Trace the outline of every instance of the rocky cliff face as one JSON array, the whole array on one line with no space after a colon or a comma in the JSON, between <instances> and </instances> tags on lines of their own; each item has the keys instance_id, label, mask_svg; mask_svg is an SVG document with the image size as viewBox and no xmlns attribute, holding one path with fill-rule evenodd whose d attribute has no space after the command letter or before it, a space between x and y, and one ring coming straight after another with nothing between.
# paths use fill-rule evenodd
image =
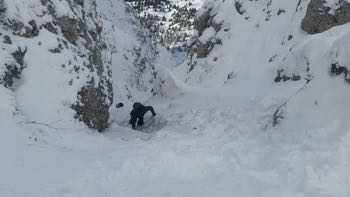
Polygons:
<instances>
[{"instance_id":1,"label":"rocky cliff face","mask_svg":"<svg viewBox=\"0 0 350 197\"><path fill-rule=\"evenodd\" d=\"M350 22L350 3L345 0L331 1L315 0L311 0L308 6L307 10L306 15L302 21L301 28L305 31L310 34L320 33L325 31L335 26L342 25Z\"/></svg>"},{"instance_id":2,"label":"rocky cliff face","mask_svg":"<svg viewBox=\"0 0 350 197\"><path fill-rule=\"evenodd\" d=\"M109 108L113 100L111 77L110 59L107 46L102 35L102 23L96 11L96 2L91 0L84 1L78 0L34 0L30 1L16 0L1 0L0 5L0 14L1 49L0 53L2 61L0 67L0 83L15 92L18 111L32 121L41 122L70 122L73 116L82 121L89 127L102 131L108 126Z\"/></svg>"},{"instance_id":3,"label":"rocky cliff face","mask_svg":"<svg viewBox=\"0 0 350 197\"><path fill-rule=\"evenodd\" d=\"M97 1L99 13L101 14L104 26L103 27L103 31L104 37L108 40L107 45L111 52L112 64L112 72L114 95L114 99L116 103L123 102L126 106L125 108L132 105L134 101L143 102L153 95L157 94L156 88L159 77L157 65L157 60L160 55L159 50L152 41L152 34L142 25L137 17L137 13L129 6L122 1L106 0L99 0ZM130 111L125 111L124 115L128 115ZM118 109L118 111L125 110L124 109Z\"/></svg>"},{"instance_id":4,"label":"rocky cliff face","mask_svg":"<svg viewBox=\"0 0 350 197\"><path fill-rule=\"evenodd\" d=\"M156 42L169 49L179 48L186 49L187 43L191 38L193 34L194 26L194 19L197 11L202 4L202 0L178 0L174 1L162 0L156 1L140 0L127 0L128 4L136 11L137 15L141 22L141 24L151 32Z\"/></svg>"}]
</instances>

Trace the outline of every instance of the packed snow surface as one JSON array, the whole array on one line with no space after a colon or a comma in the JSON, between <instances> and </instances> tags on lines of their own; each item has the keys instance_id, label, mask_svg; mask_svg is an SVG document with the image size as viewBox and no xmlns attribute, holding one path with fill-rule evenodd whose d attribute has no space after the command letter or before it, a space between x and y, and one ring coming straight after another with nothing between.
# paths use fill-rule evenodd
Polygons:
<instances>
[{"instance_id":1,"label":"packed snow surface","mask_svg":"<svg viewBox=\"0 0 350 197\"><path fill-rule=\"evenodd\" d=\"M248 14L253 13L248 21L240 16L228 14L235 9L233 4L219 4L217 20L225 19L224 26L232 29L225 33L208 29L201 39L206 40L213 36L222 37L223 45L217 46L207 58L200 60L191 74L187 72L188 64L178 65L162 56L154 64L164 82L159 95L152 96L139 90L147 82L148 75L144 76L140 88L126 87L132 78L127 59L116 54L138 44L135 31L130 24L134 21L125 14L122 2L114 3L118 12L113 12L111 1L99 0L98 4L105 17L104 22L111 32L111 43L120 44L113 57L113 74L116 94L115 103L122 101L127 105L120 109L111 109L111 126L105 133L99 133L85 128L77 129L68 128L58 124L49 124L50 115L46 123L27 120L24 114L18 114L16 97L15 93L0 86L0 128L1 134L0 197L137 197L141 196L164 197L208 197L216 196L227 197L348 197L350 193L350 124L348 120L350 113L348 102L350 95L350 85L340 78L330 76L328 66L334 59L346 66L350 35L349 24L312 36L305 35L297 26L304 13L289 13L295 10L295 4L288 0L281 0L276 7L283 7L288 13L280 18L273 18L268 22L253 9L260 6L259 2L246 9ZM158 116L152 117L147 113L144 131L134 131L127 124L132 103L124 95L129 91L144 103L154 106ZM311 80L290 81L278 84L274 82L275 71L281 64L286 71L307 77L303 65L311 66ZM274 111L283 109L283 118L277 126L272 126ZM289 34L294 34L294 39L289 42L285 41ZM292 25L286 29L289 18ZM215 56L219 58L217 62L211 61ZM276 62L267 61L273 56ZM21 102L26 102L24 97L19 97ZM33 103L32 110L39 104ZM226 77L229 72L230 80Z\"/></svg>"}]
</instances>

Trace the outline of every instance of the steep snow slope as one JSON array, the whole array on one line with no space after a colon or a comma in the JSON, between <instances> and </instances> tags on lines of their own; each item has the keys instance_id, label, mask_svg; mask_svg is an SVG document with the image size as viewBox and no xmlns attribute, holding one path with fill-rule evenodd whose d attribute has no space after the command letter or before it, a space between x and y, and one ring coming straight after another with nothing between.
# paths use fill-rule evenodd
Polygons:
<instances>
[{"instance_id":1,"label":"steep snow slope","mask_svg":"<svg viewBox=\"0 0 350 197\"><path fill-rule=\"evenodd\" d=\"M341 124L347 124L344 115L350 112L347 108L344 100L349 96L347 90L350 86L343 79L347 77L347 70L344 74L336 72L339 67L347 67L349 58L343 54L347 54L347 37L349 36L348 25L335 27L323 33L315 35L309 35L301 30L301 23L305 14L309 1L294 2L288 1L258 1L241 3L240 12L234 2L224 2L208 1L199 15L199 19L205 24L203 29L197 28L199 37L192 47L188 63L176 68L177 76L183 76L183 80L191 84L203 87L230 87L233 94L246 99L255 99L267 107L271 114L271 121L266 123L266 130L271 126L276 126L281 121L282 127L291 124L287 128L298 131L305 130L314 130L327 128L335 121L342 122L333 130L345 132L350 127ZM323 112L327 112L329 116L325 116Z\"/></svg>"},{"instance_id":2,"label":"steep snow slope","mask_svg":"<svg viewBox=\"0 0 350 197\"><path fill-rule=\"evenodd\" d=\"M137 20L135 12L121 1L116 1L108 0L106 1L97 1L98 9L101 14L103 19L105 36L108 40L109 45L112 50L112 67L113 85L114 99L115 103L123 102L126 107L119 109L111 108L111 113L114 115L112 121L116 121L116 117L120 116L125 117L131 110L130 108L134 102L146 102L151 96L160 95L166 96L172 90L167 90L173 81L169 75L165 68L168 64L172 64L173 60L168 51L160 47L158 47L153 43L151 35L148 30L143 28L142 24Z\"/></svg>"},{"instance_id":3,"label":"steep snow slope","mask_svg":"<svg viewBox=\"0 0 350 197\"><path fill-rule=\"evenodd\" d=\"M115 47L112 57L115 102L123 101L128 106L124 109L112 110L112 123L106 133L100 134L84 129L80 130L50 128L46 125L24 126L16 123L17 118L21 121L20 116L9 117L8 114L15 112L15 94L6 89L0 91L2 99L0 116L4 122L1 128L10 129L14 132L4 134L2 153L4 162L0 163L0 173L9 178L0 178L0 196L48 196L52 197L101 196L212 196L313 197L325 196L349 197L349 162L350 126L346 119L350 111L347 107L348 85L346 81L349 25L339 26L317 35L307 35L300 27L309 1L292 2L287 0L275 1L243 1L241 6L229 1L208 1L198 16L202 16L196 24L198 39L194 41L187 64L173 66L173 62L166 60L166 53L157 56L140 55L148 60L143 73L134 64L134 44L139 45L142 51L154 50L137 38L145 38L134 25L134 18L124 11L124 4L120 1L100 0L97 9L103 14L104 28L110 37L109 44ZM131 102L141 100L156 107L157 114L156 118L146 117L146 122L153 122L142 132L134 131L127 127L128 112ZM142 76L136 82L134 76ZM152 78L155 71L159 77Z\"/></svg>"},{"instance_id":4,"label":"steep snow slope","mask_svg":"<svg viewBox=\"0 0 350 197\"><path fill-rule=\"evenodd\" d=\"M277 2L265 1L248 1L244 8L246 17L236 13L236 6L230 1L207 2L207 8L216 14L209 14L202 33L198 33L201 42L220 40L207 55L200 58L194 54L189 65L185 64L173 68L174 74L169 74L176 94L166 97L155 97L148 101L157 107L158 115L153 121L157 124L146 129L151 134L139 133L122 129L126 123L121 120L117 124L113 124L110 130L105 136L113 140L120 139L124 140L125 144L116 143L116 149L108 153L106 158L99 157L98 161L87 166L84 173L77 176L63 186L64 196L97 196L101 195L134 196L282 196L290 197L331 196L349 196L349 178L349 126L346 120L349 112L345 105L349 87L342 75L335 77L330 74L333 57L337 57L340 65L346 65L346 49L348 29L347 25L335 28L321 34L310 36L301 31L300 24L305 14L308 1L303 1L300 5L286 0ZM182 77L186 84L177 79ZM221 24L219 29L216 24Z\"/></svg>"},{"instance_id":5,"label":"steep snow slope","mask_svg":"<svg viewBox=\"0 0 350 197\"><path fill-rule=\"evenodd\" d=\"M263 161L254 160L258 158L252 153L247 153L257 165L277 172L269 172L266 176L279 176L287 182L277 187L289 188L295 193L290 196L305 195L345 196L349 194L347 179L349 175L344 169L348 168L349 154L348 146L350 125L347 120L350 110L346 101L349 96L349 86L347 82L349 63L348 48L349 24L333 28L320 34L314 35L309 35L301 30L301 23L306 12L309 1L294 2L290 1L240 1L240 6L230 1L208 1L198 16L198 21L204 23L204 28L197 27L199 39L194 42L188 63L174 69L176 76L182 77L187 83L210 90L211 88L220 89L230 92L232 105L245 106L250 110L244 112L245 116L253 112L253 116L233 123L241 126L250 124L242 132L258 135L266 135L267 141L260 145L262 150L268 146L269 154L260 153L268 160L272 160L272 164L267 164ZM212 102L224 103L220 98L216 101L212 98ZM287 165L278 161L289 161ZM331 0L324 5L330 5ZM238 111L233 113L242 114Z\"/></svg>"},{"instance_id":6,"label":"steep snow slope","mask_svg":"<svg viewBox=\"0 0 350 197\"><path fill-rule=\"evenodd\" d=\"M42 195L47 196L61 184L67 181L78 172L82 165L92 162L106 150L115 146L111 141L91 131L74 119L75 111L83 113L78 116L89 126L100 129L95 123L100 121L100 117L105 118L101 124L105 126L115 119L108 117L110 106L112 102L111 78L113 70L113 82L116 102L124 101L126 105L136 100L143 101L160 90L160 83L161 75L157 76L153 63L157 54L146 32L142 30L131 13L127 13L127 8L122 1L97 1L97 5L92 1L0 1L1 8L1 50L0 54L3 60L0 68L1 80L0 99L1 103L0 112L1 149L2 161L0 165L0 196L33 196ZM105 107L105 101L107 105L107 112L99 107ZM32 20L36 22L27 22ZM82 110L87 107L86 111Z\"/></svg>"},{"instance_id":7,"label":"steep snow slope","mask_svg":"<svg viewBox=\"0 0 350 197\"><path fill-rule=\"evenodd\" d=\"M10 2L5 0L0 2L2 16L0 25L1 37L1 56L3 61L0 67L0 83L15 92L16 106L17 110L30 122L38 122L46 124L68 127L82 127L75 123L74 117L84 122L88 127L97 129L101 131L107 127L109 115L108 110L113 98L113 94L111 89L110 68L108 53L104 39L101 35L100 19L97 15L95 6L93 1L80 2L67 0L63 1L50 0L42 1L38 0L30 1L15 0ZM87 97L93 96L97 99L93 101Z\"/></svg>"}]
</instances>

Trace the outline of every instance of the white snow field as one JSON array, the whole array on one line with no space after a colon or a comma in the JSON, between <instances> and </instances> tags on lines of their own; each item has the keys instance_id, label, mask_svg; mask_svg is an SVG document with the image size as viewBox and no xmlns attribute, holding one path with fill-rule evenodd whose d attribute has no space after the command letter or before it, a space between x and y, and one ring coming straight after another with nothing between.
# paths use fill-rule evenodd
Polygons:
<instances>
[{"instance_id":1,"label":"white snow field","mask_svg":"<svg viewBox=\"0 0 350 197\"><path fill-rule=\"evenodd\" d=\"M177 66L165 51L155 57L147 41L138 40L140 32L134 18L128 15L122 1L98 0L98 4L111 45L115 46L112 63L115 97L115 103L124 102L126 107L118 109L111 109L111 126L106 132L100 133L75 124L71 125L52 124L29 121L24 114L18 114L16 93L0 86L0 197L223 197L350 197L350 104L350 85L340 77L329 75L330 64L336 61L344 65L350 65L350 23L315 35L308 35L300 29L300 23L305 13L308 0L302 1L296 12L297 1L285 0L273 1L269 8L273 15L266 22L263 10L270 1L244 1L246 11L249 15L249 20L235 12L234 2L209 0L205 5L216 12L215 20L222 22L225 28L215 33L211 29L200 39L205 40L215 37L220 38L223 44L215 46L213 50L206 58L196 59L197 64L190 73L186 62ZM129 113L133 100L153 105L158 115L152 118L149 113L145 119L147 127L142 131L133 131L128 124ZM132 65L133 58L125 58L121 53L132 56L132 47L139 45L146 57L154 61L154 69L160 74L160 81L150 82L150 72L137 75ZM302 76L302 80L274 83L274 77L278 68L284 68L287 73L295 73ZM159 94L153 96L147 90L155 88ZM280 116L275 126L273 117L276 111ZM279 16L275 14L280 8L287 12ZM134 96L132 100L127 100L128 93ZM293 40L287 40L288 35L293 35ZM268 61L273 56L274 61Z\"/></svg>"}]
</instances>

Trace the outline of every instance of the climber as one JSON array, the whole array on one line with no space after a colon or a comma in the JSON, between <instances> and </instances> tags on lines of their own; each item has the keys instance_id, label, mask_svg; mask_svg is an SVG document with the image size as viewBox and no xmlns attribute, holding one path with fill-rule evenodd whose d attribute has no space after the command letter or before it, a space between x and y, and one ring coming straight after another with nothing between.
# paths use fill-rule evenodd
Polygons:
<instances>
[{"instance_id":1,"label":"climber","mask_svg":"<svg viewBox=\"0 0 350 197\"><path fill-rule=\"evenodd\" d=\"M143 104L136 102L133 104L133 108L130 114L131 117L129 121L129 124L131 124L133 129L136 129L136 123L137 125L138 126L142 126L144 123L144 116L148 111L152 111L151 112L154 117L156 114L152 106L144 106Z\"/></svg>"}]
</instances>

